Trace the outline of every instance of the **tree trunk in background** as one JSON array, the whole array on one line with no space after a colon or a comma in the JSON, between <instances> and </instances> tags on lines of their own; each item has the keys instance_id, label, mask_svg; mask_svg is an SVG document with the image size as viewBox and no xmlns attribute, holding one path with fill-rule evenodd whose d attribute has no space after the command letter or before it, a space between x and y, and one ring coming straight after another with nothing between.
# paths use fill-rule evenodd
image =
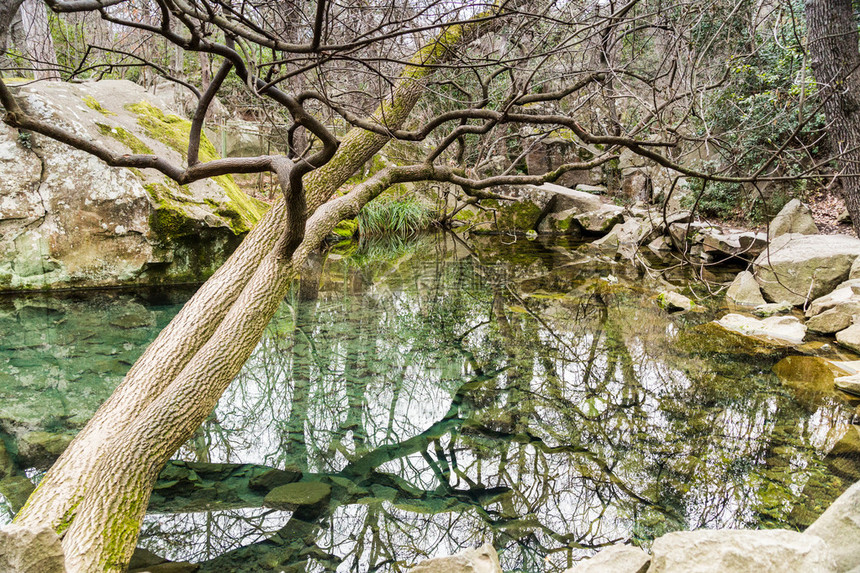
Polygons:
<instances>
[{"instance_id":1,"label":"tree trunk in background","mask_svg":"<svg viewBox=\"0 0 860 573\"><path fill-rule=\"evenodd\" d=\"M857 25L852 8L852 0L806 0L805 7L808 31L808 47L820 97L826 98L824 109L829 127L830 143L833 153L839 155L838 161L840 172L848 175L841 179L845 200L856 232L860 235L860 56Z\"/></svg>"},{"instance_id":2,"label":"tree trunk in background","mask_svg":"<svg viewBox=\"0 0 860 573\"><path fill-rule=\"evenodd\" d=\"M59 69L54 46L48 22L45 4L40 0L24 0L20 10L24 32L26 36L27 54L31 61L35 79L60 81Z\"/></svg>"},{"instance_id":3,"label":"tree trunk in background","mask_svg":"<svg viewBox=\"0 0 860 573\"><path fill-rule=\"evenodd\" d=\"M6 77L13 77L19 75L15 69L16 65L8 54L10 42L20 51L26 51L26 38L24 37L19 8L23 0L11 0L4 2L0 2L0 68L4 69Z\"/></svg>"}]
</instances>

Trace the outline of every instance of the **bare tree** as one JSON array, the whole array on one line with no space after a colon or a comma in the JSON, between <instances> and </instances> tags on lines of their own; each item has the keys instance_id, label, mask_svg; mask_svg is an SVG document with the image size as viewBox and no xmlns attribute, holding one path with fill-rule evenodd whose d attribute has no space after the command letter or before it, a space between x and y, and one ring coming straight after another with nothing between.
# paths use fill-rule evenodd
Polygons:
<instances>
[{"instance_id":1,"label":"bare tree","mask_svg":"<svg viewBox=\"0 0 860 573\"><path fill-rule=\"evenodd\" d=\"M310 5L262 0L234 3L211 0L163 0L141 6L128 0L46 0L54 12L78 15L97 14L117 39L134 33L141 47L160 43L209 58L218 69L201 88L171 73L171 63L152 56L157 50L129 50L89 43L81 61L65 71L72 77L117 65L92 58L110 52L181 83L197 95L184 166L159 156L119 153L30 115L18 104L14 91L0 81L0 98L8 125L55 139L96 156L112 166L154 169L181 184L224 174L270 172L276 174L282 194L230 258L161 333L45 477L15 520L22 525L48 525L62 535L69 571L122 571L131 556L154 481L174 452L192 436L251 353L294 278L335 225L394 184L426 180L445 182L459 188L465 202L506 198L491 187L552 181L569 171L590 169L614 160L625 149L680 174L731 182L756 181L765 171L745 176L701 171L675 160L676 152L717 138L700 125L699 102L722 83L724 65L704 65L700 47L688 40L685 29L707 15L710 7L689 1L670 11L657 2L551 2L512 0L486 6L435 1L384 2L375 7L325 0ZM251 95L289 119L290 154L200 161L201 132L209 107L232 74ZM583 157L543 175L523 175L516 169L531 144L559 132L583 147ZM407 165L390 165L340 197L335 192L392 138L415 145L419 159ZM642 58L640 46L661 44L663 57ZM521 128L528 126L531 134L521 141Z\"/></svg>"}]
</instances>

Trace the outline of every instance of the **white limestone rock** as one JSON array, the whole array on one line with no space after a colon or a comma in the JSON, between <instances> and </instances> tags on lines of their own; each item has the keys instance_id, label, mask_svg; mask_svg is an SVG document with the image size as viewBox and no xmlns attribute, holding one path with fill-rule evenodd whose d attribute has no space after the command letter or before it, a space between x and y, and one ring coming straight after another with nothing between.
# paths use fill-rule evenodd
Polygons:
<instances>
[{"instance_id":1,"label":"white limestone rock","mask_svg":"<svg viewBox=\"0 0 860 573\"><path fill-rule=\"evenodd\" d=\"M804 235L791 233L780 235L772 241L768 249L761 253L754 262L756 278L766 299L773 301L786 301L797 306L803 304L808 300L814 300L830 292L847 278L852 265L860 254L860 239L841 235Z\"/></svg>"},{"instance_id":2,"label":"white limestone rock","mask_svg":"<svg viewBox=\"0 0 860 573\"><path fill-rule=\"evenodd\" d=\"M845 492L805 531L804 535L824 540L836 563L836 570L840 573L853 571L860 567L860 482L853 485Z\"/></svg>"},{"instance_id":3,"label":"white limestone rock","mask_svg":"<svg viewBox=\"0 0 860 573\"><path fill-rule=\"evenodd\" d=\"M649 573L837 573L836 565L826 543L819 537L786 530L699 530L695 531L670 533L657 539L652 546L652 558Z\"/></svg>"},{"instance_id":4,"label":"white limestone rock","mask_svg":"<svg viewBox=\"0 0 860 573\"><path fill-rule=\"evenodd\" d=\"M452 556L429 559L420 563L411 569L409 573L503 573L495 550L488 542L476 549L467 549Z\"/></svg>"},{"instance_id":5,"label":"white limestone rock","mask_svg":"<svg viewBox=\"0 0 860 573\"><path fill-rule=\"evenodd\" d=\"M758 319L740 314L730 313L715 322L728 330L747 336L767 341L779 345L799 345L803 340L806 333L806 327L800 320L793 316L775 316L763 319Z\"/></svg>"},{"instance_id":6,"label":"white limestone rock","mask_svg":"<svg viewBox=\"0 0 860 573\"><path fill-rule=\"evenodd\" d=\"M600 551L592 557L578 563L573 567L565 571L565 573L646 573L652 558L641 549L628 545L614 545Z\"/></svg>"}]
</instances>

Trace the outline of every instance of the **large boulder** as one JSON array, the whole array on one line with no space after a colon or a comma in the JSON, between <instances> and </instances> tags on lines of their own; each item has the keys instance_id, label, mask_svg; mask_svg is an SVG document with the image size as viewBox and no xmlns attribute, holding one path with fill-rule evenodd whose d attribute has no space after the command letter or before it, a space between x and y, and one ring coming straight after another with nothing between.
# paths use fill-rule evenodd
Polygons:
<instances>
[{"instance_id":1,"label":"large boulder","mask_svg":"<svg viewBox=\"0 0 860 573\"><path fill-rule=\"evenodd\" d=\"M738 306L751 307L755 307L765 304L765 301L761 294L760 289L754 275L748 271L741 271L735 278L727 290L726 297L727 301Z\"/></svg>"},{"instance_id":2,"label":"large boulder","mask_svg":"<svg viewBox=\"0 0 860 573\"><path fill-rule=\"evenodd\" d=\"M771 222L768 227L768 238L772 240L777 237L788 233L792 233L808 235L813 235L819 232L812 216L811 210L797 199L792 199L783 208Z\"/></svg>"},{"instance_id":3,"label":"large boulder","mask_svg":"<svg viewBox=\"0 0 860 573\"><path fill-rule=\"evenodd\" d=\"M792 531L776 530L703 530L670 533L657 539L652 546L652 558L649 573L836 573L836 567L827 545L821 538Z\"/></svg>"},{"instance_id":4,"label":"large boulder","mask_svg":"<svg viewBox=\"0 0 860 573\"><path fill-rule=\"evenodd\" d=\"M452 556L430 559L422 562L410 569L410 573L503 573L501 568L496 551L488 542L478 548L465 550Z\"/></svg>"},{"instance_id":5,"label":"large boulder","mask_svg":"<svg viewBox=\"0 0 860 573\"><path fill-rule=\"evenodd\" d=\"M49 526L31 527L12 524L3 527L0 531L0 570L4 573L66 573L65 560L61 542L57 534Z\"/></svg>"},{"instance_id":6,"label":"large boulder","mask_svg":"<svg viewBox=\"0 0 860 573\"><path fill-rule=\"evenodd\" d=\"M836 340L839 344L856 352L860 352L860 323L856 323L836 333Z\"/></svg>"},{"instance_id":7,"label":"large boulder","mask_svg":"<svg viewBox=\"0 0 860 573\"><path fill-rule=\"evenodd\" d=\"M804 235L791 233L781 235L772 241L768 249L761 253L754 262L756 278L766 298L774 302L787 301L795 305L802 305L808 300L813 300L831 291L847 278L852 265L860 253L860 239L841 235Z\"/></svg>"},{"instance_id":8,"label":"large boulder","mask_svg":"<svg viewBox=\"0 0 860 573\"><path fill-rule=\"evenodd\" d=\"M767 246L767 236L763 233L757 233L750 231L731 230L723 231L711 229L705 233L702 242L705 253L713 253L727 257L737 257L751 260L758 256Z\"/></svg>"},{"instance_id":9,"label":"large boulder","mask_svg":"<svg viewBox=\"0 0 860 573\"><path fill-rule=\"evenodd\" d=\"M245 195L229 175L179 186L154 170L111 168L95 157L42 136L1 125L0 130L0 290L36 289L197 281L207 277L222 262L266 209L266 205ZM136 84L121 79L77 84L53 82L15 88L23 107L44 120L109 149L127 153L157 154L175 165L183 165L190 122L167 112L168 104ZM205 162L217 156L207 138L201 143L201 157Z\"/></svg>"},{"instance_id":10,"label":"large boulder","mask_svg":"<svg viewBox=\"0 0 860 573\"><path fill-rule=\"evenodd\" d=\"M627 545L614 545L602 550L592 557L577 564L573 567L565 571L565 573L644 573L648 570L651 559L649 555L641 549Z\"/></svg>"},{"instance_id":11,"label":"large boulder","mask_svg":"<svg viewBox=\"0 0 860 573\"><path fill-rule=\"evenodd\" d=\"M856 571L860 566L860 482L853 485L836 500L830 506L804 533L814 539L823 539L836 563L836 569L839 573Z\"/></svg>"},{"instance_id":12,"label":"large boulder","mask_svg":"<svg viewBox=\"0 0 860 573\"><path fill-rule=\"evenodd\" d=\"M606 204L595 210L578 214L574 218L580 226L583 231L592 234L607 234L615 225L624 222L624 212L623 208L613 205Z\"/></svg>"},{"instance_id":13,"label":"large boulder","mask_svg":"<svg viewBox=\"0 0 860 573\"><path fill-rule=\"evenodd\" d=\"M823 296L818 298L812 302L805 313L808 318L807 325L810 331L823 334L830 334L844 330L854 323L854 317L860 317L860 279L851 279L839 285L835 290Z\"/></svg>"}]
</instances>

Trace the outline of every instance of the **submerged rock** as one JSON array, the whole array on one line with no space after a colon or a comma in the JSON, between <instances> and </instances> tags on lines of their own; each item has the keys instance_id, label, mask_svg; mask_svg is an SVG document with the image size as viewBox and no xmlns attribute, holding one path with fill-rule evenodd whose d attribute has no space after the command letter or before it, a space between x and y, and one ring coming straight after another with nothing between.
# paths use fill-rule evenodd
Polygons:
<instances>
[{"instance_id":1,"label":"submerged rock","mask_svg":"<svg viewBox=\"0 0 860 573\"><path fill-rule=\"evenodd\" d=\"M778 303L767 303L756 306L753 310L753 314L759 317L769 317L780 314L785 314L791 312L793 308L792 304L783 301Z\"/></svg>"},{"instance_id":2,"label":"submerged rock","mask_svg":"<svg viewBox=\"0 0 860 573\"><path fill-rule=\"evenodd\" d=\"M60 539L56 533L48 526L32 527L13 524L0 528L0 571L7 573L66 573L64 554Z\"/></svg>"},{"instance_id":3,"label":"submerged rock","mask_svg":"<svg viewBox=\"0 0 860 573\"><path fill-rule=\"evenodd\" d=\"M851 266L860 254L860 239L839 235L828 236L818 235L804 235L791 233L782 235L773 240L769 248L760 255L754 262L756 278L766 298L772 301L787 301L795 305L802 305L808 300L813 300L830 292L848 277Z\"/></svg>"},{"instance_id":4,"label":"submerged rock","mask_svg":"<svg viewBox=\"0 0 860 573\"><path fill-rule=\"evenodd\" d=\"M860 482L853 485L838 498L803 534L813 539L822 539L826 544L836 563L836 569L839 573L856 571L860 566L860 509Z\"/></svg>"},{"instance_id":5,"label":"submerged rock","mask_svg":"<svg viewBox=\"0 0 860 573\"><path fill-rule=\"evenodd\" d=\"M488 542L478 548L465 550L452 556L430 559L422 562L410 569L410 573L503 573L501 568L496 551Z\"/></svg>"},{"instance_id":6,"label":"submerged rock","mask_svg":"<svg viewBox=\"0 0 860 573\"><path fill-rule=\"evenodd\" d=\"M740 306L754 307L765 304L765 301L753 274L748 271L743 271L737 275L729 287L726 294L726 299L733 304Z\"/></svg>"},{"instance_id":7,"label":"submerged rock","mask_svg":"<svg viewBox=\"0 0 860 573\"><path fill-rule=\"evenodd\" d=\"M657 539L652 546L652 560L648 573L834 573L838 571L826 544L821 538L792 531L775 529L771 530L701 530L669 533Z\"/></svg>"},{"instance_id":8,"label":"submerged rock","mask_svg":"<svg viewBox=\"0 0 860 573\"><path fill-rule=\"evenodd\" d=\"M663 291L657 297L657 304L663 309L669 312L673 312L688 311L694 308L695 303L687 297L676 292L670 291Z\"/></svg>"},{"instance_id":9,"label":"submerged rock","mask_svg":"<svg viewBox=\"0 0 860 573\"><path fill-rule=\"evenodd\" d=\"M819 231L813 219L811 210L797 199L793 199L787 203L770 223L768 227L768 236L771 240L779 236L790 233L809 235L817 234Z\"/></svg>"},{"instance_id":10,"label":"submerged rock","mask_svg":"<svg viewBox=\"0 0 860 573\"><path fill-rule=\"evenodd\" d=\"M648 569L652 558L641 549L628 545L614 545L600 551L592 557L577 564L573 567L565 571L565 573L645 573Z\"/></svg>"},{"instance_id":11,"label":"submerged rock","mask_svg":"<svg viewBox=\"0 0 860 573\"><path fill-rule=\"evenodd\" d=\"M331 495L331 486L321 482L297 482L286 484L275 488L266 495L264 502L266 506L278 509L285 509L294 510L301 506L314 507L327 502Z\"/></svg>"},{"instance_id":12,"label":"submerged rock","mask_svg":"<svg viewBox=\"0 0 860 573\"><path fill-rule=\"evenodd\" d=\"M792 316L780 316L772 317L761 320L752 317L730 313L715 322L726 329L750 337L767 340L777 344L788 345L796 345L802 342L806 333L806 327L800 320Z\"/></svg>"}]
</instances>

